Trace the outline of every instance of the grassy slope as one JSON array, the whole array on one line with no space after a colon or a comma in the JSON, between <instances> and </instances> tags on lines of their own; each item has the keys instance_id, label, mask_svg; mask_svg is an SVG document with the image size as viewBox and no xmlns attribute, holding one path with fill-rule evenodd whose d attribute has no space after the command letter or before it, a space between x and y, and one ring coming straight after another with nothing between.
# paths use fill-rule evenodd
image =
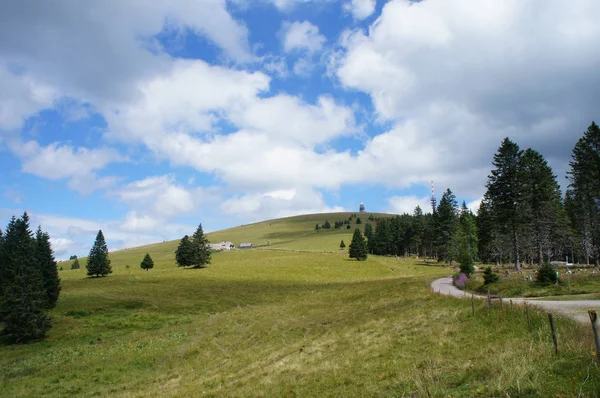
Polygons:
<instances>
[{"instance_id":1,"label":"grassy slope","mask_svg":"<svg viewBox=\"0 0 600 398\"><path fill-rule=\"evenodd\" d=\"M46 341L33 344L0 348L0 396L14 397L45 396L219 396L225 395L244 396L400 396L414 394L421 396L576 396L592 359L590 331L567 320L557 319L561 349L558 355L551 354L551 340L544 313L533 314L533 330L528 332L523 311L487 313L479 302L476 317L471 317L470 302L431 294L428 287L430 281L450 270L392 258L371 257L365 262L351 261L339 253L252 250L216 253L209 268L197 270L175 268L172 242L112 253L114 274L106 278L86 279L84 270L60 272L64 288L57 308L51 311L55 325ZM327 245L309 244L314 235L291 241L289 235L301 232L304 226L314 228L315 220L290 221L288 229L278 228L278 236L270 235L272 245L298 250L304 245L312 251ZM231 230L222 234L256 242L279 221ZM600 375L597 365L590 367L590 379L582 386L585 396L599 395ZM144 252L149 251L157 266L147 273L138 267Z\"/></svg>"}]
</instances>

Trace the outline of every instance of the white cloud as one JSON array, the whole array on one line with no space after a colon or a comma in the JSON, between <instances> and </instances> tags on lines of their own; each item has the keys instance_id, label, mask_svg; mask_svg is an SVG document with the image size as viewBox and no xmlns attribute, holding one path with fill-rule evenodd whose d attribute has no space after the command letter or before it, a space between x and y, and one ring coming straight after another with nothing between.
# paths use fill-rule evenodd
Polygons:
<instances>
[{"instance_id":1,"label":"white cloud","mask_svg":"<svg viewBox=\"0 0 600 398\"><path fill-rule=\"evenodd\" d=\"M82 147L76 148L69 145L62 145L58 143L52 143L45 147L40 146L35 140L24 143L13 141L9 143L11 150L22 160L22 171L52 180L69 179L68 186L81 193L88 194L97 189L105 188L117 182L117 177L104 177L98 178L95 171L100 170L110 163L126 161L126 159L111 149L90 149Z\"/></svg>"},{"instance_id":2,"label":"white cloud","mask_svg":"<svg viewBox=\"0 0 600 398\"><path fill-rule=\"evenodd\" d=\"M430 197L419 197L410 195L412 196L394 196L387 199L388 205L388 212L398 214L405 214L403 213L413 214L415 208L419 205L423 213L431 213L431 206Z\"/></svg>"},{"instance_id":3,"label":"white cloud","mask_svg":"<svg viewBox=\"0 0 600 398\"><path fill-rule=\"evenodd\" d=\"M344 5L344 9L352 14L355 19L361 20L367 18L374 13L376 4L376 0L348 0Z\"/></svg>"},{"instance_id":4,"label":"white cloud","mask_svg":"<svg viewBox=\"0 0 600 398\"><path fill-rule=\"evenodd\" d=\"M305 51L309 53L314 53L321 50L326 40L324 36L319 33L319 28L308 21L298 22L300 21L291 22L287 21L282 24L281 32L280 33L282 37L282 45L285 52L291 52L296 50Z\"/></svg>"}]
</instances>

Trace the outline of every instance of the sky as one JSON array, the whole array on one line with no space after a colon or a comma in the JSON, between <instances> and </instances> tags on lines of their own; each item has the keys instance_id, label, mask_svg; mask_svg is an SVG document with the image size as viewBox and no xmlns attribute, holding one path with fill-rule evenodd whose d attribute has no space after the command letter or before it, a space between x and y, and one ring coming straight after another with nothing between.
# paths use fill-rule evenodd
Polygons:
<instances>
[{"instance_id":1,"label":"sky","mask_svg":"<svg viewBox=\"0 0 600 398\"><path fill-rule=\"evenodd\" d=\"M0 19L0 227L25 211L50 234L57 259L87 254L99 229L103 230L110 250L180 238L202 224L206 232L262 220L305 213L357 210L361 200L373 212L409 213L418 205L428 212L432 180L438 197L448 188L475 210L483 194L495 151L507 135L523 148L533 147L547 158L564 190L571 150L592 120L600 121L600 11L595 0L389 0L109 0L51 1L22 0L4 3Z\"/></svg>"}]
</instances>

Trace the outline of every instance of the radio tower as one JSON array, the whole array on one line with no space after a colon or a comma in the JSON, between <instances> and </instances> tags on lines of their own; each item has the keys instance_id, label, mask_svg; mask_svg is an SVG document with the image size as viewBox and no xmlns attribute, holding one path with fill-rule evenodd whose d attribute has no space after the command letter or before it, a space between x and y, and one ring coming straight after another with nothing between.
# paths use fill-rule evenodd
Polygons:
<instances>
[{"instance_id":1,"label":"radio tower","mask_svg":"<svg viewBox=\"0 0 600 398\"><path fill-rule=\"evenodd\" d=\"M434 183L435 182L431 181L431 189L432 195L431 193L431 198L432 214L434 214L436 213L437 203L434 192Z\"/></svg>"}]
</instances>

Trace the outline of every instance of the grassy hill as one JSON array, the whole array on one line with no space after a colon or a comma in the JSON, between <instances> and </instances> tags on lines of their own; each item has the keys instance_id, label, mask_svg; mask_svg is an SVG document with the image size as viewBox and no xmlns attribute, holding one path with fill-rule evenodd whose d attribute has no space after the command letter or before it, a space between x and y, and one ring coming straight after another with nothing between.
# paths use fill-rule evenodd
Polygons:
<instances>
[{"instance_id":1,"label":"grassy hill","mask_svg":"<svg viewBox=\"0 0 600 398\"><path fill-rule=\"evenodd\" d=\"M554 354L546 314L531 310L532 327L529 331L523 309L486 311L485 303L475 303L476 316L471 316L471 302L433 294L428 287L431 280L449 273L449 269L416 260L371 256L364 262L350 260L336 247L342 237L350 235L344 231L314 231L314 223L334 222L342 214L301 216L238 227L210 234L211 240L252 241L259 249L214 253L211 264L205 269L183 269L175 267L173 252L177 242L168 242L111 253L114 273L106 278L85 278L85 269L60 271L64 287L57 306L51 312L54 327L45 341L19 346L0 346L0 397L109 396L113 397L266 396L574 396L581 390L583 396L597 396L600 392L600 369L593 361L591 330L561 317L556 319L560 345L559 354ZM147 272L138 267L146 251L153 256L157 267Z\"/></svg>"}]
</instances>

